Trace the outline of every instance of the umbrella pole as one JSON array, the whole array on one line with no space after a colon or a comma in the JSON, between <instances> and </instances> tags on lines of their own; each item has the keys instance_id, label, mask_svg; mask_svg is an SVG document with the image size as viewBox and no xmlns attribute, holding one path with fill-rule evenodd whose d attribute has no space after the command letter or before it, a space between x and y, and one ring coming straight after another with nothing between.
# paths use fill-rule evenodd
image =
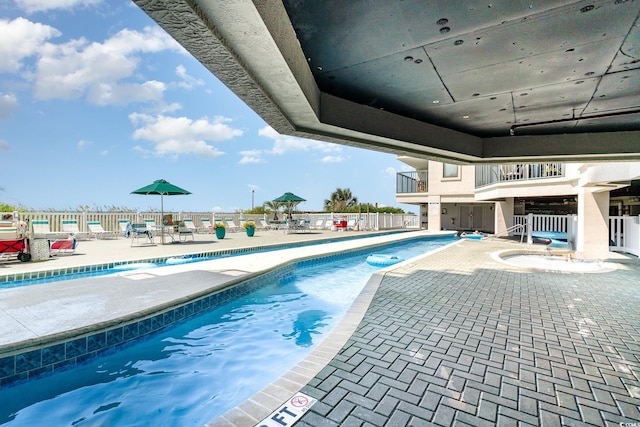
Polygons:
<instances>
[{"instance_id":1,"label":"umbrella pole","mask_svg":"<svg viewBox=\"0 0 640 427\"><path fill-rule=\"evenodd\" d=\"M161 229L161 244L164 245L164 225L163 220L164 222L163 200L163 196L161 193L161 221L160 219L161 225L160 223Z\"/></svg>"}]
</instances>

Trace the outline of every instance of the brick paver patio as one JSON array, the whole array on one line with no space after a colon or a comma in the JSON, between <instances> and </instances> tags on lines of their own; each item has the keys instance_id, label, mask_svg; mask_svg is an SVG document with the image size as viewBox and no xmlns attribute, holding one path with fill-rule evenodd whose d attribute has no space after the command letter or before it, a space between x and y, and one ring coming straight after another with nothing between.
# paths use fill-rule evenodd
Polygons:
<instances>
[{"instance_id":1,"label":"brick paver patio","mask_svg":"<svg viewBox=\"0 0 640 427\"><path fill-rule=\"evenodd\" d=\"M491 258L489 252L503 248L505 244L467 241L386 274L361 324L339 353L302 391L320 400L296 425L310 427L333 426L503 426L616 425L640 421L640 265L637 259L627 262L614 272L583 274L531 271L505 265Z\"/></svg>"}]
</instances>

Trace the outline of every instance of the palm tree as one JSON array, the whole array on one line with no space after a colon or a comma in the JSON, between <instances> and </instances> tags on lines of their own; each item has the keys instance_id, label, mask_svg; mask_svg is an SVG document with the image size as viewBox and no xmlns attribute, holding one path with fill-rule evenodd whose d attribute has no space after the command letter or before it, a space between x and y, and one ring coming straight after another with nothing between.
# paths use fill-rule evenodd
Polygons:
<instances>
[{"instance_id":1,"label":"palm tree","mask_svg":"<svg viewBox=\"0 0 640 427\"><path fill-rule=\"evenodd\" d=\"M281 202L267 201L263 203L264 207L276 213L280 210L280 208L284 206L284 203Z\"/></svg>"},{"instance_id":2,"label":"palm tree","mask_svg":"<svg viewBox=\"0 0 640 427\"><path fill-rule=\"evenodd\" d=\"M351 190L347 188L343 189L339 188L331 194L330 199L325 199L324 204L324 210L328 212L338 212L346 210L353 207L357 206L358 202L357 198L353 196Z\"/></svg>"}]
</instances>

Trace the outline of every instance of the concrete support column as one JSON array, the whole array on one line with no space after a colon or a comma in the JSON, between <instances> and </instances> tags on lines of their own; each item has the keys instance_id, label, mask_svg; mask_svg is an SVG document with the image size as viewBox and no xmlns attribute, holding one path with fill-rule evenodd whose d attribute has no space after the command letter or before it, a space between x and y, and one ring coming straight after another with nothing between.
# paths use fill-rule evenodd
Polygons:
<instances>
[{"instance_id":1,"label":"concrete support column","mask_svg":"<svg viewBox=\"0 0 640 427\"><path fill-rule=\"evenodd\" d=\"M428 195L428 231L439 231L442 229L441 210L441 199L439 195Z\"/></svg>"},{"instance_id":2,"label":"concrete support column","mask_svg":"<svg viewBox=\"0 0 640 427\"><path fill-rule=\"evenodd\" d=\"M609 200L610 196L608 191L604 191L596 192L597 188L580 187L578 194L578 227L576 243L576 253L580 258L589 259L600 259L609 257L609 226L608 222Z\"/></svg>"},{"instance_id":3,"label":"concrete support column","mask_svg":"<svg viewBox=\"0 0 640 427\"><path fill-rule=\"evenodd\" d=\"M496 202L494 207L495 211L494 220L495 227L494 234L499 235L507 235L506 230L513 226L514 206L514 198L508 198L504 201Z\"/></svg>"}]
</instances>

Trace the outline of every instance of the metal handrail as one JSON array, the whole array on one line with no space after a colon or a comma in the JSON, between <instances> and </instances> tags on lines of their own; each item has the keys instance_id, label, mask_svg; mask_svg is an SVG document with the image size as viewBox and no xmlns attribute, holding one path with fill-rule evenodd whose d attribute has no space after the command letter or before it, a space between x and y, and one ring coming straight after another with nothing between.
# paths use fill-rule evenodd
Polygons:
<instances>
[{"instance_id":1,"label":"metal handrail","mask_svg":"<svg viewBox=\"0 0 640 427\"><path fill-rule=\"evenodd\" d=\"M505 236L521 227L521 239L520 243L523 243L523 239L525 234L525 226L522 224L516 224L506 229L504 232L496 234L492 237L499 237L504 235Z\"/></svg>"}]
</instances>

